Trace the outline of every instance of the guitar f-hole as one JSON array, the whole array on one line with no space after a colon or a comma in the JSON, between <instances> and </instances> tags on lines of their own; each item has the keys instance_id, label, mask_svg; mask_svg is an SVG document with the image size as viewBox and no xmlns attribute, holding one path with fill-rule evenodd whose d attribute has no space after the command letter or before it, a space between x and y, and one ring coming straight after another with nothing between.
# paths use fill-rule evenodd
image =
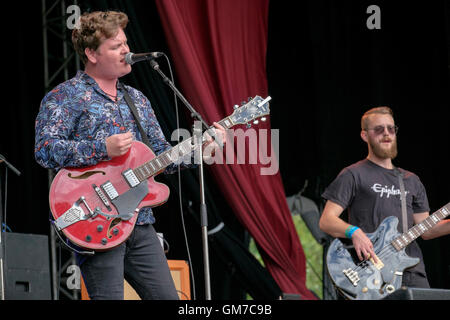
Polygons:
<instances>
[{"instance_id":1,"label":"guitar f-hole","mask_svg":"<svg viewBox=\"0 0 450 320\"><path fill-rule=\"evenodd\" d=\"M114 236L116 236L119 234L119 230L116 226L123 220L119 218L116 218L112 220L108 228L107 235L108 239L110 239Z\"/></svg>"},{"instance_id":2,"label":"guitar f-hole","mask_svg":"<svg viewBox=\"0 0 450 320\"><path fill-rule=\"evenodd\" d=\"M69 172L68 175L69 178L73 179L77 179L81 180L86 179L92 176L92 175L99 174L106 175L106 172L102 171L87 171L89 172L84 172L84 173L78 176L71 175L73 174Z\"/></svg>"}]
</instances>

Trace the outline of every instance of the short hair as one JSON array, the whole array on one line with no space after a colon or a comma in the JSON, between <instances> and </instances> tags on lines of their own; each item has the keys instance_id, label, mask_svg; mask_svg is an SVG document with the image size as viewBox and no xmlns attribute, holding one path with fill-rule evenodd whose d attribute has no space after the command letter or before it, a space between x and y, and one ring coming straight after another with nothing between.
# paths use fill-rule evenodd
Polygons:
<instances>
[{"instance_id":1,"label":"short hair","mask_svg":"<svg viewBox=\"0 0 450 320\"><path fill-rule=\"evenodd\" d=\"M128 23L128 17L125 13L116 11L95 11L97 12L85 13L80 17L80 24L79 28L75 28L72 33L72 42L75 50L84 64L88 61L87 57L85 53L85 49L88 48L95 51L101 45L102 41L115 36L119 28L125 29Z\"/></svg>"},{"instance_id":2,"label":"short hair","mask_svg":"<svg viewBox=\"0 0 450 320\"><path fill-rule=\"evenodd\" d=\"M388 114L392 116L393 119L394 115L392 109L386 106L379 106L381 107L376 107L372 108L364 113L361 119L361 129L363 130L367 129L368 121L369 116L373 114Z\"/></svg>"}]
</instances>

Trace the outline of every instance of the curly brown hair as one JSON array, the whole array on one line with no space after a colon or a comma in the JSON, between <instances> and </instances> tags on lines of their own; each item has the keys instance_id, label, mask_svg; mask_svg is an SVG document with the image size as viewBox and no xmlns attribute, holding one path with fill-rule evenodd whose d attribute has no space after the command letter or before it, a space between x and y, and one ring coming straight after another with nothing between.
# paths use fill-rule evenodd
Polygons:
<instances>
[{"instance_id":1,"label":"curly brown hair","mask_svg":"<svg viewBox=\"0 0 450 320\"><path fill-rule=\"evenodd\" d=\"M95 51L105 39L109 39L117 34L119 28L125 29L128 23L128 17L125 13L116 11L95 11L97 12L85 13L80 17L80 27L73 30L72 35L72 42L75 49L83 63L86 64L87 58L85 51L86 47Z\"/></svg>"}]
</instances>

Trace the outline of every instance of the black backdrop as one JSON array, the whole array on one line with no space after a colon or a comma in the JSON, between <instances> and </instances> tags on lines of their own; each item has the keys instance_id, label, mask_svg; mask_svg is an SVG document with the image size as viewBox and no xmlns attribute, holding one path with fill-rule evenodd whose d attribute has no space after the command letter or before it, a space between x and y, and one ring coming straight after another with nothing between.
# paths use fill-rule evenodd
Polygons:
<instances>
[{"instance_id":1,"label":"black backdrop","mask_svg":"<svg viewBox=\"0 0 450 320\"><path fill-rule=\"evenodd\" d=\"M427 189L430 205L433 212L450 201L448 182L450 177L449 82L449 1L303 1L295 6L272 1L270 8L269 41L267 67L270 93L273 98L271 111L273 128L280 128L280 167L287 195L299 192L306 178L311 183L305 194L318 201L320 193L332 181L342 168L367 156L367 147L359 136L361 114L371 106L388 105L393 109L399 129L398 139L399 151L395 164L418 174ZM450 288L450 236L439 239L419 242L424 251L424 258L432 287ZM377 4L381 10L381 30L369 30L366 26L366 21L370 15L366 13L367 6Z\"/></svg>"},{"instance_id":2,"label":"black backdrop","mask_svg":"<svg viewBox=\"0 0 450 320\"><path fill-rule=\"evenodd\" d=\"M449 109L449 4L444 0L414 4L400 1L310 1L298 2L270 1L267 67L273 128L280 129L280 169L287 195L298 193L306 179L310 182L305 194L320 203L320 194L342 168L364 157L367 151L359 136L360 115L370 106L388 105L393 108L399 128L399 154L395 164L418 173L427 189L431 208L433 212L450 200L447 183L450 179L449 159L450 151L448 122ZM15 232L48 234L48 185L47 172L34 162L34 120L45 91L43 73L42 19L40 1L32 1L25 7L18 3L5 4L3 12L9 17L4 33L3 76L5 82L1 112L0 153L22 172L21 178L8 173L7 224ZM267 274L261 270L245 249L248 237L220 195L214 182L207 175L209 216L211 228L223 220L227 228L211 239L211 270L213 298L241 298L244 291L251 291L255 297L273 297L279 290ZM82 8L96 9L115 8L125 10L133 18L127 33L134 52L168 51L154 2L134 1L80 1ZM175 119L171 93L146 65L138 65L125 81L139 88L153 101L155 110L167 135L175 128ZM198 225L196 172L182 173L184 214L196 276L197 298L203 295L200 230ZM167 236L171 245L168 258L186 259L186 251L182 234L178 202L176 176L159 178L172 188L172 198L166 205L157 209L157 229ZM450 237L419 242L424 251L424 258L432 287L450 288ZM367 6L377 4L381 10L381 30L370 30L366 28ZM52 54L57 56L60 49L53 43ZM252 279L247 278L252 268L258 270ZM3 167L1 171L4 191L5 171ZM182 122L186 128L186 120L182 116ZM250 290L257 283L263 284Z\"/></svg>"}]
</instances>

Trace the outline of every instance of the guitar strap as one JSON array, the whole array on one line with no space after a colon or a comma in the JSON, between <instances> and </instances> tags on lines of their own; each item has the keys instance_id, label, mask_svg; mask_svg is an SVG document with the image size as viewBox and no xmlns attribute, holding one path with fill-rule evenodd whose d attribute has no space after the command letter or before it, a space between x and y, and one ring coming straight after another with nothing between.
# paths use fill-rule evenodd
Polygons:
<instances>
[{"instance_id":1,"label":"guitar strap","mask_svg":"<svg viewBox=\"0 0 450 320\"><path fill-rule=\"evenodd\" d=\"M401 194L400 195L401 200L402 216L403 232L405 233L407 230L407 218L406 199L406 195L403 178L403 173L398 169L396 169L398 174L400 189Z\"/></svg>"},{"instance_id":2,"label":"guitar strap","mask_svg":"<svg viewBox=\"0 0 450 320\"><path fill-rule=\"evenodd\" d=\"M143 129L139 119L139 115L137 110L132 100L124 86L119 81L118 86L118 87L122 89L124 93L124 97L135 119L136 124L140 132L142 140L151 150L151 146L148 138L147 135Z\"/></svg>"}]
</instances>

